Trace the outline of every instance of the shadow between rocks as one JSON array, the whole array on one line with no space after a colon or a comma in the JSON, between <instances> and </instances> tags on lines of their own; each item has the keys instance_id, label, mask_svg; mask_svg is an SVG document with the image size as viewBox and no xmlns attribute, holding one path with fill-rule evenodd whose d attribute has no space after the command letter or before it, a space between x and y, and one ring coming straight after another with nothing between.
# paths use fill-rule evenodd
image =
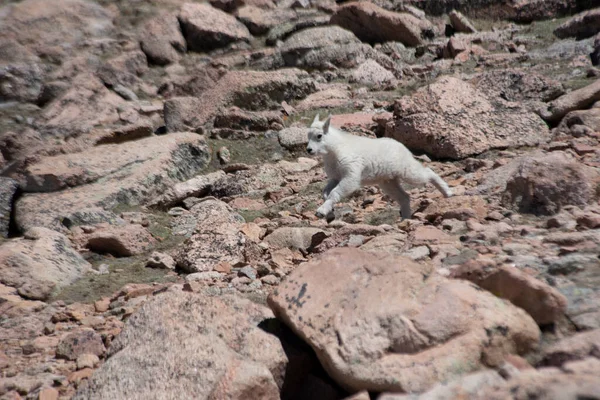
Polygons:
<instances>
[{"instance_id":1,"label":"shadow between rocks","mask_svg":"<svg viewBox=\"0 0 600 400\"><path fill-rule=\"evenodd\" d=\"M281 392L281 400L302 400L306 399L317 400L340 400L350 395L330 378L321 365L313 349L301 339L287 326L275 318L271 318L262 321L258 326L262 330L275 336L281 341L284 350L289 360L286 369L284 381Z\"/></svg>"}]
</instances>

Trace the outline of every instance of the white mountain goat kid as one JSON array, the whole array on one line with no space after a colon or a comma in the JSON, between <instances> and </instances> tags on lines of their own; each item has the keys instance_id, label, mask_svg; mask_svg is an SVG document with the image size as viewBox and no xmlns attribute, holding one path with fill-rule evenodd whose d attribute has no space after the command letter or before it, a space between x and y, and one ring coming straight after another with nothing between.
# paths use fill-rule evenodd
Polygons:
<instances>
[{"instance_id":1,"label":"white mountain goat kid","mask_svg":"<svg viewBox=\"0 0 600 400\"><path fill-rule=\"evenodd\" d=\"M431 182L446 198L452 196L452 192L446 183L432 170L421 165L403 144L391 138L371 138L356 136L330 126L331 115L324 121L320 121L318 113L309 128L307 152L312 155L319 155L323 157L324 167L328 180L323 192L324 204L317 209L316 215L321 218L333 218L333 206L342 199L350 195L362 186L376 184L389 196L400 204L401 215L403 220L411 217L410 199L408 193L401 187L404 182L418 187Z\"/></svg>"}]
</instances>

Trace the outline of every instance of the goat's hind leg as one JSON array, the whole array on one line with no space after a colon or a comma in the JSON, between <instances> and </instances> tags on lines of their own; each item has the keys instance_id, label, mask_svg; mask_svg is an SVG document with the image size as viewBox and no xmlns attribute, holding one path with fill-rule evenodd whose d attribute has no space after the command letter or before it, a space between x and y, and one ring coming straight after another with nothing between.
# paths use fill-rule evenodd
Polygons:
<instances>
[{"instance_id":1,"label":"goat's hind leg","mask_svg":"<svg viewBox=\"0 0 600 400\"><path fill-rule=\"evenodd\" d=\"M410 197L408 193L403 189L399 181L391 180L384 183L380 184L380 186L383 191L400 205L400 211L402 220L406 219L410 219L412 215L410 203Z\"/></svg>"},{"instance_id":2,"label":"goat's hind leg","mask_svg":"<svg viewBox=\"0 0 600 400\"><path fill-rule=\"evenodd\" d=\"M452 191L444 180L432 170L430 168L426 168L427 177L429 182L433 184L443 195L443 196L447 198L453 195Z\"/></svg>"}]
</instances>

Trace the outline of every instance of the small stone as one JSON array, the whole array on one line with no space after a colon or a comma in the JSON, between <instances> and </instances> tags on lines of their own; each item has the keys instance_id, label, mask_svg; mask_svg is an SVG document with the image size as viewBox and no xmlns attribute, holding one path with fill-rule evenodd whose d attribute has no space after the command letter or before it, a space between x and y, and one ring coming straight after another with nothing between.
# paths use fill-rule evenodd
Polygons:
<instances>
[{"instance_id":1,"label":"small stone","mask_svg":"<svg viewBox=\"0 0 600 400\"><path fill-rule=\"evenodd\" d=\"M40 391L38 396L38 400L58 400L59 396L59 393L57 389L51 387L48 387L44 388Z\"/></svg>"},{"instance_id":2,"label":"small stone","mask_svg":"<svg viewBox=\"0 0 600 400\"><path fill-rule=\"evenodd\" d=\"M231 154L229 150L225 147L224 146L219 149L217 154L220 162L222 164L229 164L231 161Z\"/></svg>"},{"instance_id":3,"label":"small stone","mask_svg":"<svg viewBox=\"0 0 600 400\"><path fill-rule=\"evenodd\" d=\"M242 267L238 273L241 276L245 276L253 280L255 280L257 278L257 274L255 269L252 267L248 265L243 267Z\"/></svg>"},{"instance_id":4,"label":"small stone","mask_svg":"<svg viewBox=\"0 0 600 400\"><path fill-rule=\"evenodd\" d=\"M81 355L77 358L76 363L78 371L79 370L86 368L95 368L97 364L98 366L99 361L100 361L98 356L94 354L86 353Z\"/></svg>"},{"instance_id":5,"label":"small stone","mask_svg":"<svg viewBox=\"0 0 600 400\"><path fill-rule=\"evenodd\" d=\"M95 301L94 304L95 311L99 313L103 313L107 311L108 311L110 303L110 298L103 298L103 299Z\"/></svg>"},{"instance_id":6,"label":"small stone","mask_svg":"<svg viewBox=\"0 0 600 400\"><path fill-rule=\"evenodd\" d=\"M102 340L101 336L92 329L88 328L84 328L82 329L68 334L63 338L62 338L56 350L56 358L60 358L75 361L80 354L90 353L99 356L103 355L106 350Z\"/></svg>"},{"instance_id":7,"label":"small stone","mask_svg":"<svg viewBox=\"0 0 600 400\"><path fill-rule=\"evenodd\" d=\"M168 214L171 216L175 217L180 216L186 213L188 211L181 207L174 207L170 209L169 208Z\"/></svg>"},{"instance_id":8,"label":"small stone","mask_svg":"<svg viewBox=\"0 0 600 400\"><path fill-rule=\"evenodd\" d=\"M277 277L273 275L268 275L264 276L260 279L262 283L275 286L276 285L280 283L280 279Z\"/></svg>"},{"instance_id":9,"label":"small stone","mask_svg":"<svg viewBox=\"0 0 600 400\"><path fill-rule=\"evenodd\" d=\"M199 272L190 274L185 277L186 281L190 282L193 281L211 281L216 279L220 279L222 276L222 274L216 271L205 271L203 272Z\"/></svg>"},{"instance_id":10,"label":"small stone","mask_svg":"<svg viewBox=\"0 0 600 400\"><path fill-rule=\"evenodd\" d=\"M173 270L176 268L176 263L174 259L170 255L156 251L152 253L147 262L146 267L153 268Z\"/></svg>"},{"instance_id":11,"label":"small stone","mask_svg":"<svg viewBox=\"0 0 600 400\"><path fill-rule=\"evenodd\" d=\"M214 271L226 274L230 273L232 269L232 267L230 263L223 261L214 266L213 269Z\"/></svg>"},{"instance_id":12,"label":"small stone","mask_svg":"<svg viewBox=\"0 0 600 400\"><path fill-rule=\"evenodd\" d=\"M81 381L85 379L89 379L92 375L93 373L93 369L89 368L84 368L86 369L79 370L72 373L68 376L68 378L69 382L74 383L78 385Z\"/></svg>"}]
</instances>

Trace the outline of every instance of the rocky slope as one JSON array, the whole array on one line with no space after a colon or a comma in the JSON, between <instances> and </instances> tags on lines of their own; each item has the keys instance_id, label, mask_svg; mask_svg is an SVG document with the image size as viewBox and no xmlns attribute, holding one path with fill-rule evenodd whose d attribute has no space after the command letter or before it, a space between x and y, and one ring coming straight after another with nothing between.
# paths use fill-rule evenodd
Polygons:
<instances>
[{"instance_id":1,"label":"rocky slope","mask_svg":"<svg viewBox=\"0 0 600 400\"><path fill-rule=\"evenodd\" d=\"M243 0L118 2L111 0L27 0L0 2L0 399L164 399L194 397L205 399L418 399L595 398L600 392L600 160L600 8L592 1L380 1L336 3L330 0ZM332 124L358 135L395 138L447 181L456 195L445 200L433 187L409 188L414 218L400 223L398 208L376 187L366 187L337 206L333 222L315 218L325 178L320 162L306 155L306 128L316 113L333 113Z\"/></svg>"}]
</instances>

